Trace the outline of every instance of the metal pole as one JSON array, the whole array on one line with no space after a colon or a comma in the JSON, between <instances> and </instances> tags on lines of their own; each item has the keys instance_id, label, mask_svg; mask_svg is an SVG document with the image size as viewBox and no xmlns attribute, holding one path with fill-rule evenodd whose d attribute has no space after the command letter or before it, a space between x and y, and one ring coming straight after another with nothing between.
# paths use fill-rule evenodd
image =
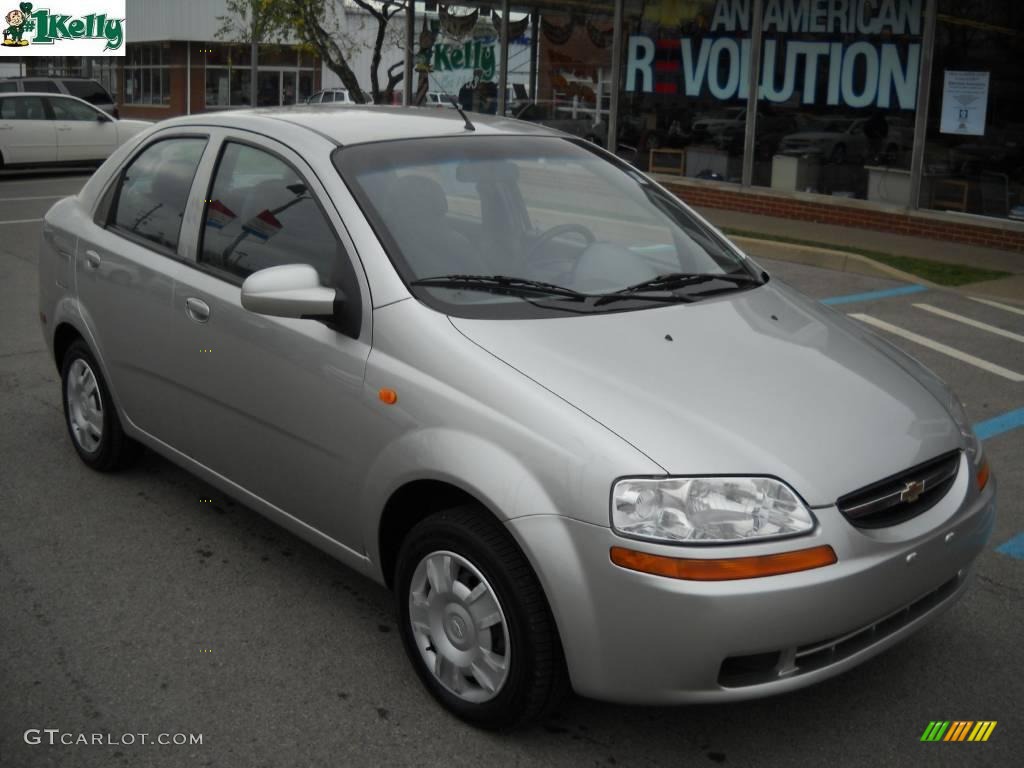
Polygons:
<instances>
[{"instance_id":1,"label":"metal pole","mask_svg":"<svg viewBox=\"0 0 1024 768\"><path fill-rule=\"evenodd\" d=\"M607 127L606 148L615 154L617 148L618 117L622 61L624 0L615 0L614 8L612 52L609 113ZM601 105L597 104L599 116Z\"/></svg>"},{"instance_id":2,"label":"metal pole","mask_svg":"<svg viewBox=\"0 0 1024 768\"><path fill-rule=\"evenodd\" d=\"M535 7L532 11L531 15L530 62L529 81L530 91L529 95L532 102L537 103L538 74L539 26L540 10Z\"/></svg>"},{"instance_id":3,"label":"metal pole","mask_svg":"<svg viewBox=\"0 0 1024 768\"><path fill-rule=\"evenodd\" d=\"M742 186L752 187L755 155L756 119L760 88L761 58L763 18L763 0L754 0L752 7L750 57L748 64L748 96L746 111L742 178Z\"/></svg>"},{"instance_id":4,"label":"metal pole","mask_svg":"<svg viewBox=\"0 0 1024 768\"><path fill-rule=\"evenodd\" d=\"M253 107L257 106L257 81L258 59L258 42L256 38L256 31L254 24L253 37L251 44L251 71L250 94L250 106Z\"/></svg>"},{"instance_id":5,"label":"metal pole","mask_svg":"<svg viewBox=\"0 0 1024 768\"><path fill-rule=\"evenodd\" d=\"M191 52L191 41L186 41L186 55L186 114L191 115L191 81L192 75Z\"/></svg>"},{"instance_id":6,"label":"metal pole","mask_svg":"<svg viewBox=\"0 0 1024 768\"><path fill-rule=\"evenodd\" d=\"M498 93L497 114L504 115L506 104L506 92L508 85L508 44L509 22L509 0L502 0L500 40L501 49L500 62L500 79L498 85Z\"/></svg>"},{"instance_id":7,"label":"metal pole","mask_svg":"<svg viewBox=\"0 0 1024 768\"><path fill-rule=\"evenodd\" d=\"M922 188L925 147L927 136L927 125L936 32L937 12L937 0L927 0L925 11L925 22L922 41L921 61L918 82L917 102L913 138L910 174L910 197L907 208L914 210L920 207L920 195Z\"/></svg>"},{"instance_id":8,"label":"metal pole","mask_svg":"<svg viewBox=\"0 0 1024 768\"><path fill-rule=\"evenodd\" d=\"M403 86L403 99L406 106L412 106L414 91L413 80L415 49L415 0L408 0L406 14L405 41L405 60Z\"/></svg>"}]
</instances>

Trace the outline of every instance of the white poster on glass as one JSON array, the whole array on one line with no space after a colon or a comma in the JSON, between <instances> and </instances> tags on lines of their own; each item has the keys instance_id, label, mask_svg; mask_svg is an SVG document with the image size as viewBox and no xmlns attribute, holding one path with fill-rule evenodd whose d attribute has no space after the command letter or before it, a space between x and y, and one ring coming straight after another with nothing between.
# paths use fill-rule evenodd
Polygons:
<instances>
[{"instance_id":1,"label":"white poster on glass","mask_svg":"<svg viewBox=\"0 0 1024 768\"><path fill-rule=\"evenodd\" d=\"M985 132L985 127L990 76L989 72L955 71L946 70L945 75L943 93L940 132L948 134L971 135L983 136Z\"/></svg>"}]
</instances>

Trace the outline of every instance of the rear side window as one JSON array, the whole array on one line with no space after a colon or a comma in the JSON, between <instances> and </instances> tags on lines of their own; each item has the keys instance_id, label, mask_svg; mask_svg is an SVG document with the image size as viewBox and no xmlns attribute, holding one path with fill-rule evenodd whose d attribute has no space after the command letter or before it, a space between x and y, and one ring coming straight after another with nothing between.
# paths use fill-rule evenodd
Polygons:
<instances>
[{"instance_id":1,"label":"rear side window","mask_svg":"<svg viewBox=\"0 0 1024 768\"><path fill-rule=\"evenodd\" d=\"M38 92L59 93L60 91L55 81L39 79L40 80L23 80L25 92Z\"/></svg>"},{"instance_id":2,"label":"rear side window","mask_svg":"<svg viewBox=\"0 0 1024 768\"><path fill-rule=\"evenodd\" d=\"M345 330L358 337L359 318L358 283L350 260L313 193L295 169L277 156L250 146L228 141L219 160L204 218L199 263L240 280L261 269L286 264L308 264L316 269L323 285L340 289L348 299L346 306L351 315L345 318Z\"/></svg>"},{"instance_id":3,"label":"rear side window","mask_svg":"<svg viewBox=\"0 0 1024 768\"><path fill-rule=\"evenodd\" d=\"M23 96L0 99L0 119L11 120L44 120L48 119L41 96Z\"/></svg>"},{"instance_id":4,"label":"rear side window","mask_svg":"<svg viewBox=\"0 0 1024 768\"><path fill-rule=\"evenodd\" d=\"M82 99L92 104L112 104L113 100L108 92L97 82L86 80L65 80L63 83L69 94Z\"/></svg>"},{"instance_id":5,"label":"rear side window","mask_svg":"<svg viewBox=\"0 0 1024 768\"><path fill-rule=\"evenodd\" d=\"M182 220L194 176L207 142L205 138L183 137L163 140L147 146L131 163L123 173L111 217L111 223L116 229L173 251L177 248Z\"/></svg>"},{"instance_id":6,"label":"rear side window","mask_svg":"<svg viewBox=\"0 0 1024 768\"><path fill-rule=\"evenodd\" d=\"M333 92L324 92L321 96L320 102L322 103L332 102L336 99Z\"/></svg>"}]
</instances>

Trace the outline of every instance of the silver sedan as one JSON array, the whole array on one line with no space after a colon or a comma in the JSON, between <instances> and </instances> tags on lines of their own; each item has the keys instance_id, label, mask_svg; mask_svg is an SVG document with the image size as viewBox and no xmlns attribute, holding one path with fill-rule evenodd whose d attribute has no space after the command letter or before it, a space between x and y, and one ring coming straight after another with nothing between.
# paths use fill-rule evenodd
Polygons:
<instances>
[{"instance_id":1,"label":"silver sedan","mask_svg":"<svg viewBox=\"0 0 1024 768\"><path fill-rule=\"evenodd\" d=\"M657 183L589 142L531 124L433 109L300 107L173 119L153 126L117 150L77 195L60 201L46 215L39 269L41 325L61 377L71 443L85 464L103 472L124 466L144 445L394 591L405 650L422 683L448 710L481 727L504 728L543 715L565 691L618 702L723 702L784 692L835 676L907 637L964 594L971 566L994 527L996 484L960 401L931 372L863 328L778 282Z\"/></svg>"}]
</instances>

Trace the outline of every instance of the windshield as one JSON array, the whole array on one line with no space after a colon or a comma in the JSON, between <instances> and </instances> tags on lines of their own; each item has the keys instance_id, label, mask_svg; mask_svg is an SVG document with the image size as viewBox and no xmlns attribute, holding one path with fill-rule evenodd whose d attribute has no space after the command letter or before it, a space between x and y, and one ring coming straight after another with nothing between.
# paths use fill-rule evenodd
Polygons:
<instances>
[{"instance_id":1,"label":"windshield","mask_svg":"<svg viewBox=\"0 0 1024 768\"><path fill-rule=\"evenodd\" d=\"M470 317L538 317L569 311L585 312L636 310L659 306L658 299L687 299L747 288L758 280L755 272L739 255L670 196L627 165L610 161L583 143L557 137L473 136L377 142L338 149L334 162L366 214L403 279L418 299L448 314ZM678 283L657 278L699 274L703 279ZM428 284L421 281L456 275L462 283ZM599 302L594 298L630 289L621 300Z\"/></svg>"}]
</instances>

